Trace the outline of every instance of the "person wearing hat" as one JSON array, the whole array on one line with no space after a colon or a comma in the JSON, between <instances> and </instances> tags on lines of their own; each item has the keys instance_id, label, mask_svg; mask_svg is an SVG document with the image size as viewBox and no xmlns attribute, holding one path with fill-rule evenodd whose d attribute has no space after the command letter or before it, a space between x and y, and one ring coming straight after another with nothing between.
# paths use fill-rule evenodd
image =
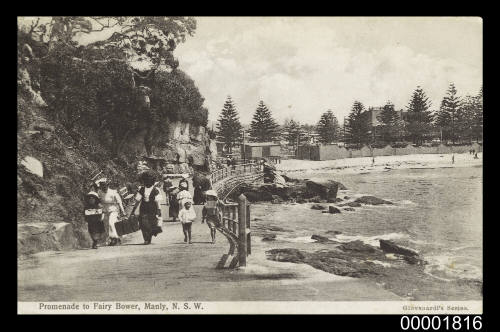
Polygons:
<instances>
[{"instance_id":1,"label":"person wearing hat","mask_svg":"<svg viewBox=\"0 0 500 332\"><path fill-rule=\"evenodd\" d=\"M88 230L92 240L93 241L92 246L93 249L97 249L97 242L101 239L105 232L104 224L102 218L103 218L103 214L102 210L99 205L100 201L98 194L94 191L90 191L84 198L84 210L85 220L88 224Z\"/></svg>"},{"instance_id":2,"label":"person wearing hat","mask_svg":"<svg viewBox=\"0 0 500 332\"><path fill-rule=\"evenodd\" d=\"M184 178L179 181L179 192L177 195L177 199L179 203L179 206L182 210L182 206L183 208L185 202L189 200L190 201L192 202L192 196L190 192L189 191L189 184L187 179L185 178Z\"/></svg>"},{"instance_id":3,"label":"person wearing hat","mask_svg":"<svg viewBox=\"0 0 500 332\"><path fill-rule=\"evenodd\" d=\"M213 190L207 190L205 193L206 203L202 210L202 219L201 223L204 223L206 221L208 228L209 226L211 236L212 244L215 244L216 238L216 226L219 222L219 215L217 205L218 198L217 193Z\"/></svg>"},{"instance_id":4,"label":"person wearing hat","mask_svg":"<svg viewBox=\"0 0 500 332\"><path fill-rule=\"evenodd\" d=\"M168 203L169 207L168 211L169 217L172 217L172 222L176 222L179 212L179 208L178 204L177 197L178 188L173 185L168 176L164 176L164 180L163 189L167 196L166 200Z\"/></svg>"},{"instance_id":5,"label":"person wearing hat","mask_svg":"<svg viewBox=\"0 0 500 332\"><path fill-rule=\"evenodd\" d=\"M99 187L99 197L103 206L104 223L107 223L109 227L109 235L110 241L109 245L112 246L119 244L121 241L120 237L117 233L115 228L115 224L118 220L118 217L120 212L125 216L125 211L123 205L122 200L119 194L116 190L109 188L109 182L105 177L96 181L96 183Z\"/></svg>"},{"instance_id":6,"label":"person wearing hat","mask_svg":"<svg viewBox=\"0 0 500 332\"><path fill-rule=\"evenodd\" d=\"M143 237L145 246L151 244L152 237L157 235L162 232L161 225L163 221L161 213L160 203L162 198L160 191L157 187L157 183L155 183L155 174L151 172L144 172L141 177L143 184L139 189L135 197L136 203L131 214L132 216L140 203L139 214L139 224Z\"/></svg>"},{"instance_id":7,"label":"person wearing hat","mask_svg":"<svg viewBox=\"0 0 500 332\"><path fill-rule=\"evenodd\" d=\"M183 205L183 209L179 212L179 218L181 222L184 236L184 242L189 242L189 244L192 244L191 233L192 224L196 217L196 213L192 204L192 200L186 199Z\"/></svg>"}]
</instances>

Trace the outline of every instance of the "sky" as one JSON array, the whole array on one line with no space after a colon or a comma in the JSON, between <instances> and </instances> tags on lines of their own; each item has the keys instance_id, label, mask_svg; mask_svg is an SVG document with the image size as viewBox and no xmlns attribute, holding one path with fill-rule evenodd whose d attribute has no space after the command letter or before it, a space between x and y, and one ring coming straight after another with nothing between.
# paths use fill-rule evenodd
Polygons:
<instances>
[{"instance_id":1,"label":"sky","mask_svg":"<svg viewBox=\"0 0 500 332\"><path fill-rule=\"evenodd\" d=\"M216 122L228 94L232 97L243 123L248 125L260 100L263 100L279 123L291 118L302 123L316 124L323 112L331 109L340 121L348 114L355 100L359 100L366 106L383 106L389 99L398 109L405 108L415 88L421 86L432 102L432 109L437 109L450 83L454 83L460 95L477 94L482 83L482 20L478 18L445 18L431 17L425 18L297 17L197 17L197 27L195 35L178 46L174 53L179 60L181 69L188 73L194 80L205 99L205 105L209 110L209 119Z\"/></svg>"},{"instance_id":2,"label":"sky","mask_svg":"<svg viewBox=\"0 0 500 332\"><path fill-rule=\"evenodd\" d=\"M450 82L454 83L460 95L477 94L482 84L482 19L475 17L218 17L197 17L197 28L194 36L188 36L185 43L179 44L174 52L180 63L180 68L193 78L205 100L210 122L216 121L228 95L232 97L243 124L249 124L260 100L264 101L277 121L282 124L285 119L293 119L302 123L314 124L318 122L322 113L330 109L341 123L348 114L355 100L361 101L365 106L382 106L389 100L399 109L405 109L416 86L421 86L431 101L431 110L437 110ZM80 36L79 42L83 44L108 37L114 32L109 29L102 32ZM29 22L34 18L19 18L20 22Z\"/></svg>"}]
</instances>

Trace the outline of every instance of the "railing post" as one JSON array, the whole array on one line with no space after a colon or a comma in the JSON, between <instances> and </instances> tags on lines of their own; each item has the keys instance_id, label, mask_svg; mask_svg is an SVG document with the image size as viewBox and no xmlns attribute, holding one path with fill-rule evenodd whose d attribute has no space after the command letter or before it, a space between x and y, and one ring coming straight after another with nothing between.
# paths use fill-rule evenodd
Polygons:
<instances>
[{"instance_id":1,"label":"railing post","mask_svg":"<svg viewBox=\"0 0 500 332\"><path fill-rule=\"evenodd\" d=\"M247 237L246 232L247 216L247 204L248 202L245 196L242 193L238 198L238 254L239 266L246 266L247 248Z\"/></svg>"}]
</instances>

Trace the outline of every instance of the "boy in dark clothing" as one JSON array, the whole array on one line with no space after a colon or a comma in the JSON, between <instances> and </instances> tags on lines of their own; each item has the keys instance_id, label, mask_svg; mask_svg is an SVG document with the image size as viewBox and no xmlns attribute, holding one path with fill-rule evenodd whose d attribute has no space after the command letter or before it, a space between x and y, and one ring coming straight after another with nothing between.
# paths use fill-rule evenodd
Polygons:
<instances>
[{"instance_id":1,"label":"boy in dark clothing","mask_svg":"<svg viewBox=\"0 0 500 332\"><path fill-rule=\"evenodd\" d=\"M218 225L219 221L218 211L217 206L217 193L213 190L209 190L205 192L206 199L206 203L202 210L202 219L201 223L207 222L207 226L209 227L212 241L213 244L215 244L216 234L216 225Z\"/></svg>"},{"instance_id":2,"label":"boy in dark clothing","mask_svg":"<svg viewBox=\"0 0 500 332\"><path fill-rule=\"evenodd\" d=\"M88 224L88 230L93 241L92 248L97 250L97 243L105 233L105 230L103 220L103 213L101 207L99 206L100 202L99 197L97 193L92 191L86 195L85 199L84 208L85 220Z\"/></svg>"}]
</instances>

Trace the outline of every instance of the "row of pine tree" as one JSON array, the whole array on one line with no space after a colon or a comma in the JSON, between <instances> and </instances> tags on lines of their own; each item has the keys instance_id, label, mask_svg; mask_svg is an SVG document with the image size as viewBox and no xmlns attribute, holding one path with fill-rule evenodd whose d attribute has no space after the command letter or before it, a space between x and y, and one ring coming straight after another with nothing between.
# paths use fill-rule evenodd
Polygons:
<instances>
[{"instance_id":1,"label":"row of pine tree","mask_svg":"<svg viewBox=\"0 0 500 332\"><path fill-rule=\"evenodd\" d=\"M355 101L342 129L334 113L330 110L323 113L315 128L321 142L326 144L341 141L357 146L365 144L391 144L402 141L411 141L418 145L432 138L437 138L454 143L459 142L470 142L482 139L483 123L483 92L482 87L476 96L460 97L453 83L449 87L438 111L430 111L431 105L429 99L421 87L416 87L406 108L406 118L401 118L401 112L396 111L394 105L389 101L384 105L377 119L381 125L374 128L371 126L370 113L361 102ZM280 127L263 101L260 101L254 114L250 127L250 135L249 140L255 142L269 142L280 138ZM228 147L242 140L242 128L236 108L232 99L228 96L217 123L217 134ZM308 126L292 120L286 122L284 128L286 133L285 138L291 146L300 141L301 135Z\"/></svg>"}]
</instances>

